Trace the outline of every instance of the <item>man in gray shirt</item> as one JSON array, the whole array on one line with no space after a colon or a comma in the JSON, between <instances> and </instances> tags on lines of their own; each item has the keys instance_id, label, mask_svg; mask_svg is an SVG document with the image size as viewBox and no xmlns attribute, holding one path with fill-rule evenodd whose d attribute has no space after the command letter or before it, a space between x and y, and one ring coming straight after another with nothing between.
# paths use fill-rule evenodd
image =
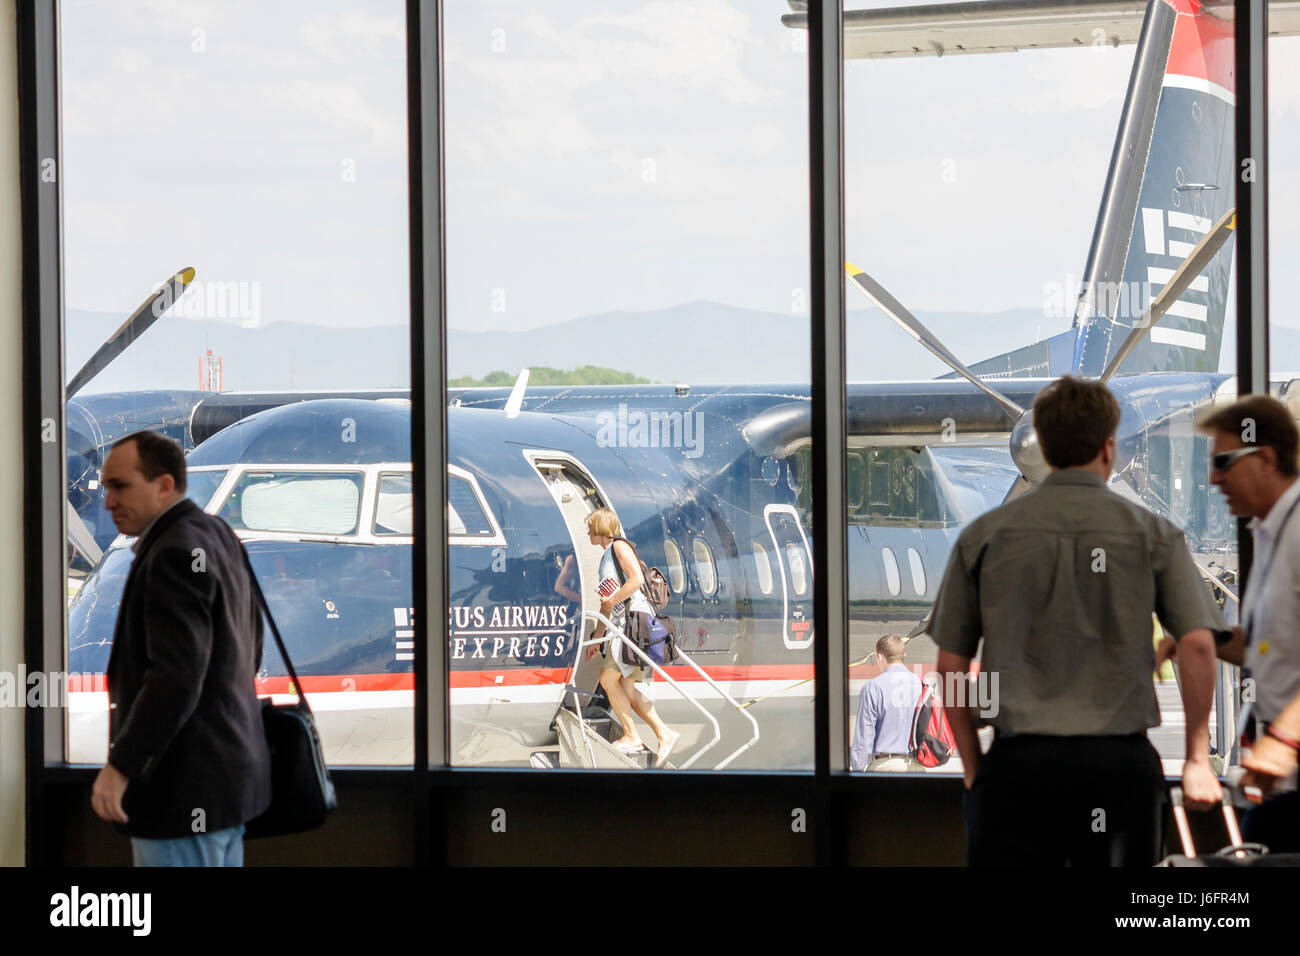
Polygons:
<instances>
[{"instance_id":1,"label":"man in gray shirt","mask_svg":"<svg viewBox=\"0 0 1300 956\"><path fill-rule=\"evenodd\" d=\"M1178 636L1186 735L1183 787L1188 807L1204 808L1221 801L1221 790L1208 762L1208 712L1214 684L1215 636L1227 631L1176 527L1106 488L1115 462L1119 406L1103 384L1065 377L1043 389L1034 403L1034 426L1051 473L1038 488L970 522L954 547L935 606L931 633L940 649L937 668L944 676L944 688L965 691L965 676L983 638L980 680L998 679L993 745L982 755L968 702L945 693L945 708L964 764L967 847L969 865L1153 865L1160 855L1164 798L1163 766L1144 732L1161 721L1152 682L1155 661L1151 615L1155 612L1167 632Z\"/></svg>"}]
</instances>

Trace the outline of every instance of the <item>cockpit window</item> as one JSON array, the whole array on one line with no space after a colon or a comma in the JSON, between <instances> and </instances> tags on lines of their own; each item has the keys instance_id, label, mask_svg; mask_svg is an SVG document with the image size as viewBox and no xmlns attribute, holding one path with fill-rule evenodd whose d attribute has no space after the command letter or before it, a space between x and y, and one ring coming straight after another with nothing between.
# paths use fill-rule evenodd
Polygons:
<instances>
[{"instance_id":1,"label":"cockpit window","mask_svg":"<svg viewBox=\"0 0 1300 956\"><path fill-rule=\"evenodd\" d=\"M354 533L357 529L363 477L362 473L260 471L248 471L241 476L219 513L233 528L240 529L317 534L345 535Z\"/></svg>"},{"instance_id":2,"label":"cockpit window","mask_svg":"<svg viewBox=\"0 0 1300 956\"><path fill-rule=\"evenodd\" d=\"M494 529L475 492L469 481L454 475L448 475L448 534L453 537L492 538L495 534Z\"/></svg>"},{"instance_id":3,"label":"cockpit window","mask_svg":"<svg viewBox=\"0 0 1300 956\"><path fill-rule=\"evenodd\" d=\"M457 474L448 473L448 535L450 539L461 539L457 543L500 543L500 533L488 512L482 497L471 481ZM373 529L376 536L409 536L414 534L413 490L412 473L380 474L377 492Z\"/></svg>"},{"instance_id":4,"label":"cockpit window","mask_svg":"<svg viewBox=\"0 0 1300 956\"><path fill-rule=\"evenodd\" d=\"M187 471L187 481L186 496L201 508L206 508L218 487L227 474L227 469L211 471Z\"/></svg>"},{"instance_id":5,"label":"cockpit window","mask_svg":"<svg viewBox=\"0 0 1300 956\"><path fill-rule=\"evenodd\" d=\"M398 535L409 536L413 534L414 519L413 514L412 474L409 473L381 475L379 481L374 526L374 534L379 535Z\"/></svg>"}]
</instances>

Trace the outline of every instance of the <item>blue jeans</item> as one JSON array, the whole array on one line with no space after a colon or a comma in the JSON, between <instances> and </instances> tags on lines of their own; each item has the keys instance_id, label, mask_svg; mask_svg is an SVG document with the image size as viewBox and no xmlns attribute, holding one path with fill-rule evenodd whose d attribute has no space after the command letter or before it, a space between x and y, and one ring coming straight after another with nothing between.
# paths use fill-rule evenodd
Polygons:
<instances>
[{"instance_id":1,"label":"blue jeans","mask_svg":"<svg viewBox=\"0 0 1300 956\"><path fill-rule=\"evenodd\" d=\"M243 835L245 829L243 825L213 832L172 839L155 839L131 838L134 866L139 867L243 867Z\"/></svg>"}]
</instances>

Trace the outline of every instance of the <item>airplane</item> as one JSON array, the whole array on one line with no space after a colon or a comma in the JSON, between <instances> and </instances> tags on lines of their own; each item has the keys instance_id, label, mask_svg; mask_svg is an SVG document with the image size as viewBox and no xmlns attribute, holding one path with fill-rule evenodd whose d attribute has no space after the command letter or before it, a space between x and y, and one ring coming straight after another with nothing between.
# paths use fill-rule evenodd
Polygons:
<instances>
[{"instance_id":1,"label":"airplane","mask_svg":"<svg viewBox=\"0 0 1300 956\"><path fill-rule=\"evenodd\" d=\"M450 389L447 396L450 602L447 612L453 760L460 765L575 766L560 740L565 709L608 723L593 688L599 662L583 661L579 646L592 631L596 550L587 542L583 518L597 507L613 507L642 560L667 572L680 645L712 683L686 665L668 666L656 707L683 735L675 760L695 760L711 746L711 724L692 708L700 703L724 736L744 742L754 717L762 732L729 761L731 768L806 769L812 767L812 581L809 386L801 385L526 387L526 372L513 389ZM1191 0L1152 0L1134 27L1134 4L1024 1L846 12L848 55L897 55L900 34L888 25L941 32L946 50L1002 49L1019 30L1037 46L1068 45L1110 16L1129 19L1117 41L1139 44L1072 328L1056 336L965 367L869 273L849 265L847 279L955 371L931 381L850 383L848 390L850 658L858 661L888 632L909 636L909 662L931 663L936 651L923 631L949 554L964 523L1042 479L1027 412L1038 390L1063 373L1105 377L1121 405L1120 462L1112 488L1179 524L1202 565L1233 563L1236 527L1208 483L1208 440L1191 425L1198 409L1234 396L1234 379L1217 371L1230 290L1233 189L1231 25ZM230 522L244 540L321 726L328 759L334 764L411 762L414 655L425 631L411 608L413 535L409 394L152 394L143 397L189 450L190 497ZM99 762L106 747L105 663L131 550L114 538L69 607L70 749L71 762ZM106 446L105 409L135 397L86 398L77 513L91 529L90 466ZM269 649L258 683L263 694L292 693L284 668ZM875 673L861 663L850 671L855 682ZM1290 381L1276 388L1284 400L1300 393ZM962 19L982 38L962 41Z\"/></svg>"}]
</instances>

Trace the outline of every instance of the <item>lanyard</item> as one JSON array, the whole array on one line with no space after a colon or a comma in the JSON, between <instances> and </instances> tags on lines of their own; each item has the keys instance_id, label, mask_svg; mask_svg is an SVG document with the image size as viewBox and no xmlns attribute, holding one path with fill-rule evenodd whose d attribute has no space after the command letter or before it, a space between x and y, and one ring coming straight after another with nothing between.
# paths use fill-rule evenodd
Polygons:
<instances>
[{"instance_id":1,"label":"lanyard","mask_svg":"<svg viewBox=\"0 0 1300 956\"><path fill-rule=\"evenodd\" d=\"M1282 545L1284 534L1290 519L1300 501L1299 495L1292 502L1278 529L1266 562L1262 563L1258 568L1252 584L1259 589L1254 593L1262 597L1262 592L1278 550ZM1248 613L1243 613L1243 625L1246 647L1252 643L1252 633L1258 614L1260 600L1251 600Z\"/></svg>"}]
</instances>

